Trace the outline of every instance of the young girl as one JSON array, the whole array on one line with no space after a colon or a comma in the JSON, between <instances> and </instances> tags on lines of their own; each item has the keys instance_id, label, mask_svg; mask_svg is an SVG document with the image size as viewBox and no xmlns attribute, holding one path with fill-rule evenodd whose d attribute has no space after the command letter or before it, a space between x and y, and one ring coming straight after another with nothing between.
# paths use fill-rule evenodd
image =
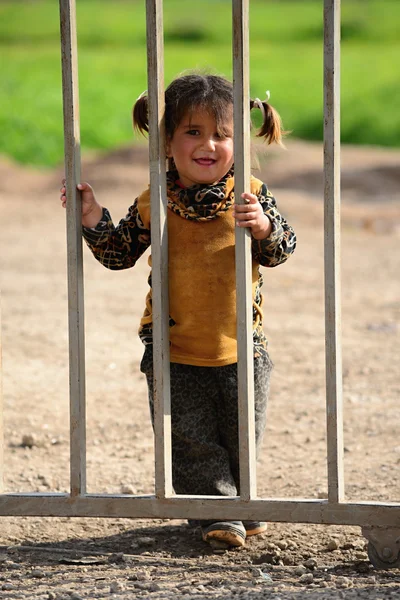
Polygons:
<instances>
[{"instance_id":1,"label":"young girl","mask_svg":"<svg viewBox=\"0 0 400 600\"><path fill-rule=\"evenodd\" d=\"M256 442L259 450L266 421L266 407L272 363L267 352L267 343L262 327L262 306L260 265L273 267L286 261L295 248L295 233L278 211L275 200L265 184L252 177L250 190L242 195L248 204L234 205L233 133L233 88L230 82L219 76L192 74L179 77L170 84L165 93L166 152L169 162L167 177L168 211L172 443L173 486L177 494L237 496L239 488L237 365L235 266L235 226L250 228L252 237L255 406ZM81 182L83 235L94 256L108 269L132 268L151 243L150 194L148 188L137 198L124 219L115 228L108 211L99 204L90 185ZM266 524L258 522L201 521L202 536L205 541L219 540L234 546L244 546L246 537L266 530ZM152 306L151 276L150 287L139 332L145 347L141 368L147 379L151 412L153 417ZM258 107L264 116L259 134L269 143L280 142L282 135L280 117L268 102L251 101L251 108ZM135 104L133 114L134 126L141 132L148 132L148 98L143 94ZM66 207L66 189L61 187L61 202Z\"/></svg>"}]
</instances>

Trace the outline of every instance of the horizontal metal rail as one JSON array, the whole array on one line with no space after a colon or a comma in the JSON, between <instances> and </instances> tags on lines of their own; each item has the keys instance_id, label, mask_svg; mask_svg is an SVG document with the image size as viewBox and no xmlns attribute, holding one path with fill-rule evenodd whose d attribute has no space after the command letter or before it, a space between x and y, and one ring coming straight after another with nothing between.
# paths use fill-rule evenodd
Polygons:
<instances>
[{"instance_id":1,"label":"horizontal metal rail","mask_svg":"<svg viewBox=\"0 0 400 600\"><path fill-rule=\"evenodd\" d=\"M381 526L400 527L400 505L395 503L377 503L371 502L337 503L319 499L257 499L244 502L238 497L175 496L161 500L153 496L133 496L90 494L72 497L64 494L34 494L5 494L0 496L0 516L49 516L138 518L203 519L207 518L245 520L252 519L262 521L296 523L354 525L365 526L376 523Z\"/></svg>"}]
</instances>

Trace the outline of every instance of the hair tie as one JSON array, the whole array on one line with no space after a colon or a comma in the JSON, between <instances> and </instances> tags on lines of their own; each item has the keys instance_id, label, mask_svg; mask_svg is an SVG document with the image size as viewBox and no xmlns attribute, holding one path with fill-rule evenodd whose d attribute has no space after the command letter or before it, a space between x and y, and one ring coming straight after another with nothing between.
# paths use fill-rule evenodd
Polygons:
<instances>
[{"instance_id":1,"label":"hair tie","mask_svg":"<svg viewBox=\"0 0 400 600\"><path fill-rule=\"evenodd\" d=\"M265 121L266 113L265 114L265 109L263 103L259 98L255 98L253 102L254 105L261 110L262 114L263 121ZM270 96L270 92L268 91L266 91L266 98L265 102L267 103L269 100Z\"/></svg>"},{"instance_id":2,"label":"hair tie","mask_svg":"<svg viewBox=\"0 0 400 600\"><path fill-rule=\"evenodd\" d=\"M136 102L140 100L142 98L147 95L147 90L144 90L138 97L136 101Z\"/></svg>"},{"instance_id":3,"label":"hair tie","mask_svg":"<svg viewBox=\"0 0 400 600\"><path fill-rule=\"evenodd\" d=\"M263 121L265 121L265 115L266 117L265 110L265 109L262 102L259 98L255 98L253 102L253 105L260 109L262 116Z\"/></svg>"}]
</instances>

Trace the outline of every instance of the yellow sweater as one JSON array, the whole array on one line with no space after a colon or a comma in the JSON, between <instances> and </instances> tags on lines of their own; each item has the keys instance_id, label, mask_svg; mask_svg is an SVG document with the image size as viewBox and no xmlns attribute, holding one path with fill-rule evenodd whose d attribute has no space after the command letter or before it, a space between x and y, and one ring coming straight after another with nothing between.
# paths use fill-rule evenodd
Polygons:
<instances>
[{"instance_id":1,"label":"yellow sweater","mask_svg":"<svg viewBox=\"0 0 400 600\"><path fill-rule=\"evenodd\" d=\"M169 271L169 304L170 316L174 323L170 328L170 350L171 362L201 366L221 366L237 362L236 306L235 259L235 224L231 209L224 212L220 212L216 219L204 221L187 220L168 209ZM150 193L147 189L138 199L138 212L145 228L150 230ZM141 321L141 327L152 322L151 288L146 299L146 308ZM252 274L254 299L259 277L258 264L253 260ZM252 177L251 182L251 192L257 195L263 183ZM231 191L233 184L233 177L228 183L227 195ZM151 256L148 261L151 267Z\"/></svg>"}]
</instances>

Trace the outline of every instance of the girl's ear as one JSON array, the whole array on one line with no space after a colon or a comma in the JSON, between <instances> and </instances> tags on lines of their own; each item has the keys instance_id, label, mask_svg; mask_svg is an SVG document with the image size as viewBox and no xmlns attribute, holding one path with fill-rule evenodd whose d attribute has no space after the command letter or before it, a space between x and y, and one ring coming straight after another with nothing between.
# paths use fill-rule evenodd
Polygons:
<instances>
[{"instance_id":1,"label":"girl's ear","mask_svg":"<svg viewBox=\"0 0 400 600\"><path fill-rule=\"evenodd\" d=\"M170 140L171 139L167 138L165 146L166 156L167 158L171 158L172 157L171 152L171 147Z\"/></svg>"}]
</instances>

